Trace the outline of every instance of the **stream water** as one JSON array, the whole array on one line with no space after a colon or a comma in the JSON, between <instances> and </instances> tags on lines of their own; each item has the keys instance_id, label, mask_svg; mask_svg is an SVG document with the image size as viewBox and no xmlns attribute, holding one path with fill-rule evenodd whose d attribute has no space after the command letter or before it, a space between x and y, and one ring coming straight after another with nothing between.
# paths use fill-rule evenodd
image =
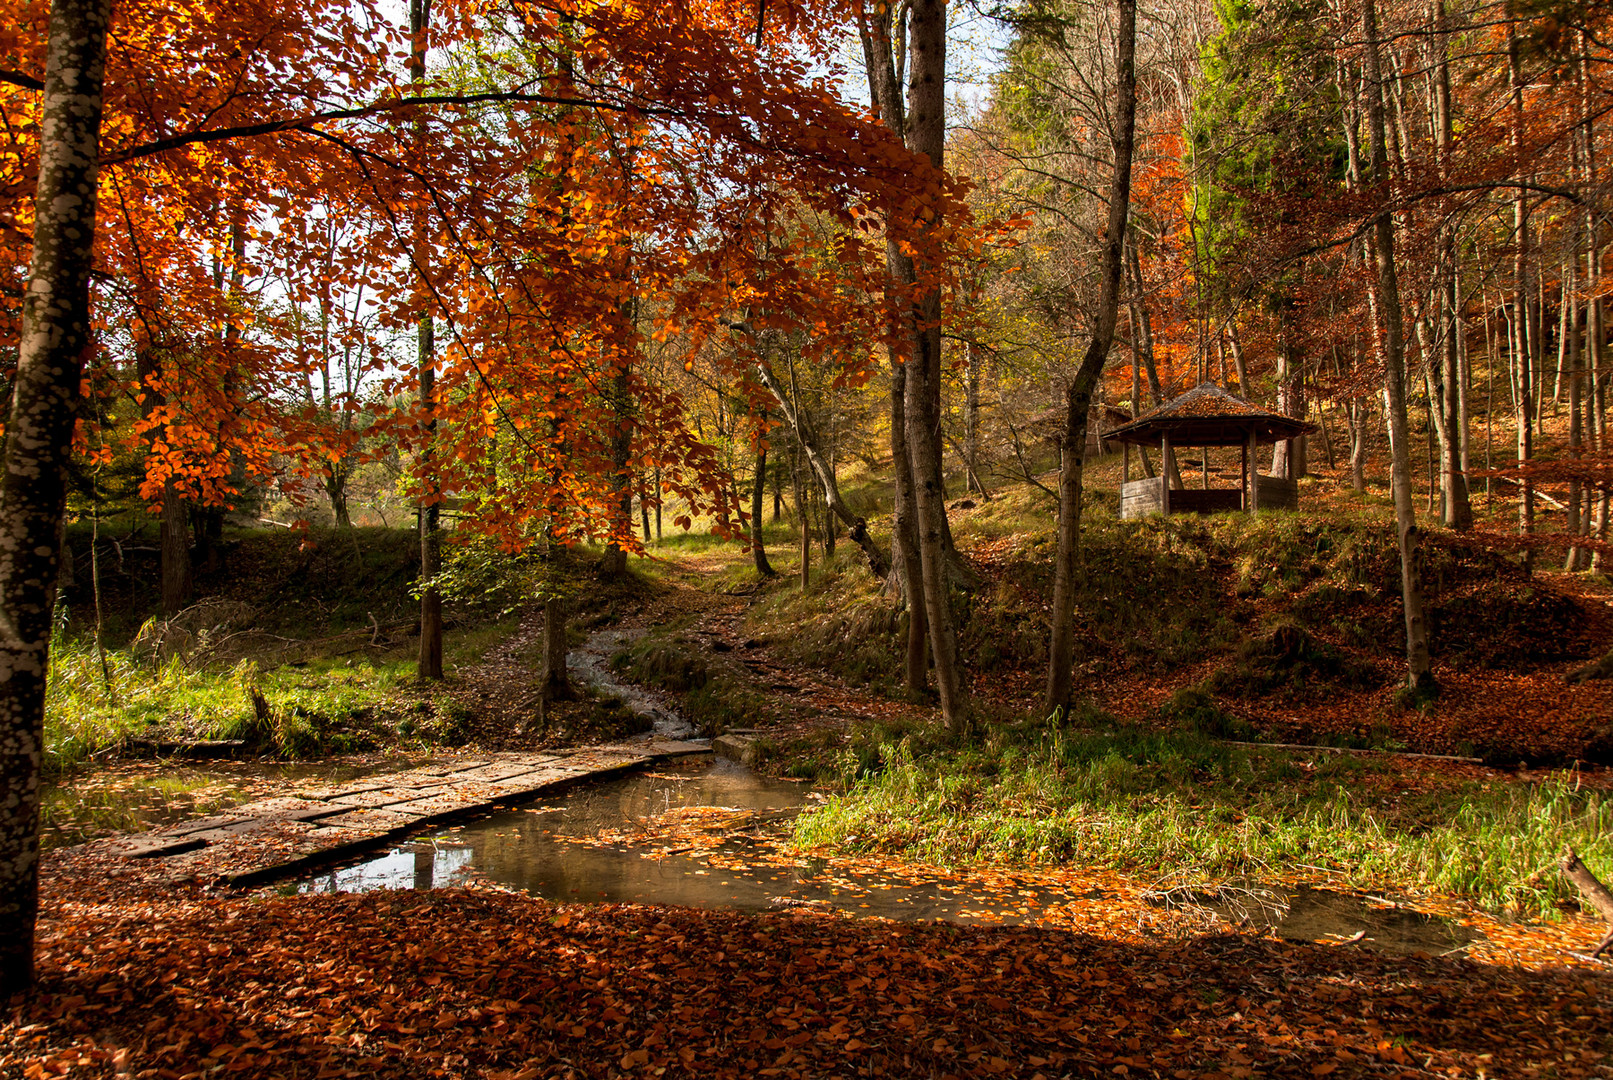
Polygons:
<instances>
[{"instance_id":1,"label":"stream water","mask_svg":"<svg viewBox=\"0 0 1613 1080\"><path fill-rule=\"evenodd\" d=\"M453 887L480 878L553 900L571 902L640 902L755 911L804 908L905 921L936 920L973 924L1070 926L1068 919L1049 920L1049 911L1092 896L988 874L993 880L853 869L821 859L786 857L765 841L811 801L800 784L771 780L721 759L679 763L534 802L403 845L363 862L317 875L296 886L310 892ZM1449 952L1475 939L1475 932L1452 920L1385 906L1351 894L1310 889L1283 891L1264 888L1239 889L1239 910L1212 896L1194 900L1235 924L1255 905L1253 920L1295 940L1340 939L1364 931L1363 946L1394 952Z\"/></svg>"}]
</instances>

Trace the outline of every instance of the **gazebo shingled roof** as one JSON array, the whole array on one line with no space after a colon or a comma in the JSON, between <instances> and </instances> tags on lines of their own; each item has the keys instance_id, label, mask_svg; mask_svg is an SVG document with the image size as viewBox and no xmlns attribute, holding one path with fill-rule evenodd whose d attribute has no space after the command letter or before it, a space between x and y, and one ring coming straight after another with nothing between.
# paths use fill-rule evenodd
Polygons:
<instances>
[{"instance_id":1,"label":"gazebo shingled roof","mask_svg":"<svg viewBox=\"0 0 1613 1080\"><path fill-rule=\"evenodd\" d=\"M1304 421L1265 410L1207 381L1129 423L1104 434L1106 440L1135 444L1155 444L1166 434L1176 446L1231 446L1247 444L1251 432L1259 443L1272 443L1316 432L1316 426Z\"/></svg>"}]
</instances>

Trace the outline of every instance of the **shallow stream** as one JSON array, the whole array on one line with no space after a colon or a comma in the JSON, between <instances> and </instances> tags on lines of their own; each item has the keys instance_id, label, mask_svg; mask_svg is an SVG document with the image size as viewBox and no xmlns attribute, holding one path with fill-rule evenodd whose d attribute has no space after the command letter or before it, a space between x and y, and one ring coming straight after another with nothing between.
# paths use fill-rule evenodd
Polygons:
<instances>
[{"instance_id":1,"label":"shallow stream","mask_svg":"<svg viewBox=\"0 0 1613 1080\"><path fill-rule=\"evenodd\" d=\"M398 846L385 854L310 878L296 887L311 892L453 887L481 879L560 902L636 902L757 911L795 908L906 921L935 920L973 924L1070 926L1075 903L1105 899L1090 891L1072 892L994 872L977 875L853 867L785 852L773 841L812 798L802 785L768 779L725 760L688 760L535 802ZM1400 953L1453 951L1476 939L1477 933L1457 922L1342 892L1246 886L1212 897L1194 896L1189 901L1229 922L1275 927L1278 936L1298 940L1357 940L1361 946Z\"/></svg>"}]
</instances>

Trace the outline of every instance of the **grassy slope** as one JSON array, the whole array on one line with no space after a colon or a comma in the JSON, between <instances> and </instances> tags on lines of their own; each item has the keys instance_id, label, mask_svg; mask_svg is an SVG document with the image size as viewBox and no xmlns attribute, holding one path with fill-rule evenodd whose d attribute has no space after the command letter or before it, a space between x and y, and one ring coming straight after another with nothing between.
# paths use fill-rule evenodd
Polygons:
<instances>
[{"instance_id":1,"label":"grassy slope","mask_svg":"<svg viewBox=\"0 0 1613 1080\"><path fill-rule=\"evenodd\" d=\"M197 574L195 596L217 599L239 614L230 625L204 631L198 649L179 656L155 656L138 635L158 602L156 552L125 544L121 560L107 559L103 537L102 595L107 653L105 666L94 647L94 599L89 589L88 537L74 534L79 585L66 595L67 613L54 646L46 715L47 771L55 773L133 738L160 742L239 738L282 756L302 758L388 748L461 744L481 737L496 718L481 716L483 694L466 692L463 675L518 627L513 613L532 589L532 564L483 551L448 563L453 588L444 648L449 678L442 686L426 688L415 681L417 538L411 529L364 528L336 531L249 530L226 537L219 566ZM587 701L557 709L554 721L599 727ZM583 606L609 604L623 592L594 586ZM531 687L481 687L516 700ZM257 715L252 694L261 694L269 710L266 722ZM372 645L371 616L383 630L380 645ZM570 575L583 564L562 559Z\"/></svg>"},{"instance_id":2,"label":"grassy slope","mask_svg":"<svg viewBox=\"0 0 1613 1080\"><path fill-rule=\"evenodd\" d=\"M1613 695L1606 683L1568 689L1561 673L1613 641L1605 579L1523 572L1515 556L1439 532L1430 537L1425 570L1443 699L1422 710L1404 708L1396 696L1402 664L1398 561L1384 493L1354 495L1337 474L1304 482L1306 513L1119 522L1114 514L1119 461L1098 461L1088 484L1078 684L1089 699L1075 717L1048 722L1037 709L1052 558L1051 500L1026 483L952 514L957 541L983 576L981 589L960 598L963 651L988 733L964 746L949 744L930 727L860 726L839 746L785 746L781 767L833 777L845 794L800 823L801 843L944 862L1074 860L1191 877L1294 876L1461 894L1494 910L1547 915L1572 895L1551 864L1564 845L1578 846L1597 866L1613 863L1606 796L1570 772L1522 783L1470 766L1410 766L1398 761L1239 748L1208 736L1479 754L1504 762L1606 756ZM785 655L893 697L905 615L853 559L842 556L805 591L776 585L753 610L749 628Z\"/></svg>"}]
</instances>

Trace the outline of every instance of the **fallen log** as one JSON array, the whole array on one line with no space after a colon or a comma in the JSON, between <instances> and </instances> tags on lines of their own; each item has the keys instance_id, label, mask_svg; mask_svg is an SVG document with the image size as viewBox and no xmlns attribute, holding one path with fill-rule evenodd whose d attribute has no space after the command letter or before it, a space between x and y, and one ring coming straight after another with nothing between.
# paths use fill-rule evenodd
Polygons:
<instances>
[{"instance_id":1,"label":"fallen log","mask_svg":"<svg viewBox=\"0 0 1613 1080\"><path fill-rule=\"evenodd\" d=\"M1563 856L1561 867L1564 874L1577 888L1586 902L1598 912L1609 924L1610 929L1592 953L1592 958L1599 958L1603 952L1613 945L1613 894L1579 858L1572 849L1568 849Z\"/></svg>"}]
</instances>

